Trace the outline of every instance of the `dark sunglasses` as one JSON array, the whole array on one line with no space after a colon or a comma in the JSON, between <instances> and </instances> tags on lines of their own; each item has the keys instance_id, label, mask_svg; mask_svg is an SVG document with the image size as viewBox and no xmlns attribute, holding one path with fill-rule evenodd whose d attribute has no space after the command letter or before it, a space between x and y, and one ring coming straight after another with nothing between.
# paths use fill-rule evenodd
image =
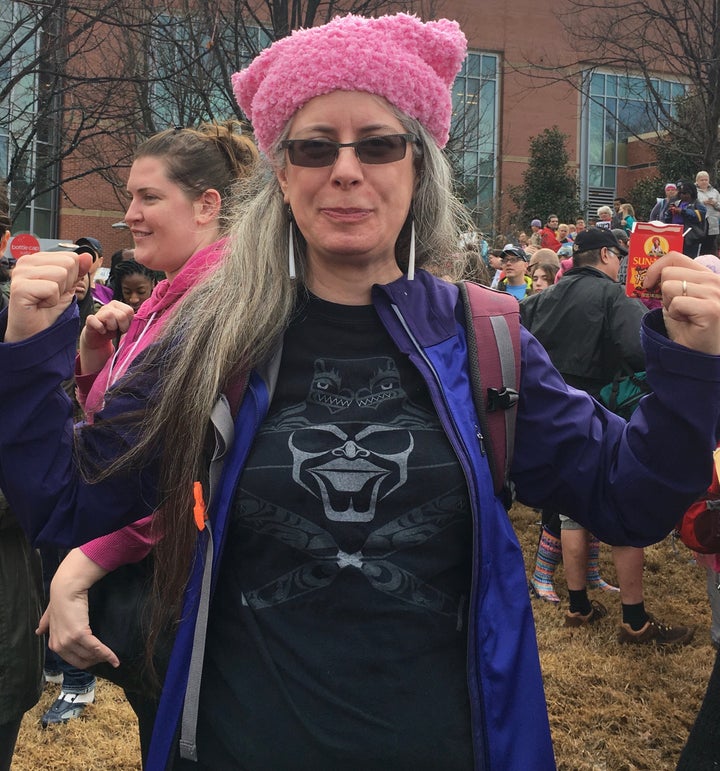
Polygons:
<instances>
[{"instance_id":1,"label":"dark sunglasses","mask_svg":"<svg viewBox=\"0 0 720 771\"><path fill-rule=\"evenodd\" d=\"M341 147L353 147L360 162L367 164L384 164L402 160L405 156L408 141L418 145L420 140L413 134L406 134L392 134L368 137L350 143L340 143L325 139L293 139L281 141L280 147L287 150L290 164L303 167L324 167L334 165Z\"/></svg>"}]
</instances>

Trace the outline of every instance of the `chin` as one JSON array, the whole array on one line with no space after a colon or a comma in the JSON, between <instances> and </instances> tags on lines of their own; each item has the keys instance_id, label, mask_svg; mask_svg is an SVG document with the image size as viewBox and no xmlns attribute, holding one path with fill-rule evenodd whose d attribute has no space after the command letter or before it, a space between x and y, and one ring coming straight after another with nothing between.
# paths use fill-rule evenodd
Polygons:
<instances>
[{"instance_id":1,"label":"chin","mask_svg":"<svg viewBox=\"0 0 720 771\"><path fill-rule=\"evenodd\" d=\"M136 245L134 252L134 260L139 263L148 268L152 269L153 256L148 252L142 248L138 248Z\"/></svg>"}]
</instances>

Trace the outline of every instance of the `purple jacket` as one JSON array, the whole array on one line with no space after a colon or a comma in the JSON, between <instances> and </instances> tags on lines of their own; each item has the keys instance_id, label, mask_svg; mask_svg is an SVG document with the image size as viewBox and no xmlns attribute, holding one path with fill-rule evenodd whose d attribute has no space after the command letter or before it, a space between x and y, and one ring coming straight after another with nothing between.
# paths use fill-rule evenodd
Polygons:
<instances>
[{"instance_id":1,"label":"purple jacket","mask_svg":"<svg viewBox=\"0 0 720 771\"><path fill-rule=\"evenodd\" d=\"M83 375L78 373L79 355L76 360L76 380L78 400L83 408L88 422L93 422L95 413L103 408L106 391L120 379L135 358L158 338L170 313L187 292L220 263L227 241L223 238L211 244L192 255L172 281L165 279L157 284L151 295L141 306L135 315L114 356L108 360L100 372ZM83 553L106 570L110 571L122 565L139 561L149 553L153 546L152 517L147 517L115 532L89 542L81 547Z\"/></svg>"},{"instance_id":2,"label":"purple jacket","mask_svg":"<svg viewBox=\"0 0 720 771\"><path fill-rule=\"evenodd\" d=\"M629 424L604 410L587 395L568 387L549 361L542 347L525 331L522 336L522 374L512 475L519 500L529 505L553 507L567 513L608 543L642 546L663 538L692 500L708 487L720 420L720 359L687 350L666 339L660 312L650 312L642 322L648 379L655 392L643 400ZM477 769L553 769L554 763L531 610L521 552L504 507L495 496L474 410L466 364L466 347L457 288L419 271L413 283L404 278L373 289L373 301L387 330L424 377L441 420L466 475L473 513L474 530L468 670ZM50 329L20 344L0 344L0 399L9 414L0 441L0 482L24 526L36 541L76 544L120 526L155 507L154 463L91 487L81 480L72 461L71 407L58 383L72 371L76 325L72 308ZM202 560L197 559L162 694L148 765L153 771L163 769L172 752L187 685ZM254 372L238 415L219 486L210 511L215 547L213 575L222 557L226 515L249 448L270 402L273 385L263 373ZM103 463L134 438L130 428L108 428L100 422L83 440L83 451ZM124 412L145 398L143 383L109 403L106 413Z\"/></svg>"}]
</instances>

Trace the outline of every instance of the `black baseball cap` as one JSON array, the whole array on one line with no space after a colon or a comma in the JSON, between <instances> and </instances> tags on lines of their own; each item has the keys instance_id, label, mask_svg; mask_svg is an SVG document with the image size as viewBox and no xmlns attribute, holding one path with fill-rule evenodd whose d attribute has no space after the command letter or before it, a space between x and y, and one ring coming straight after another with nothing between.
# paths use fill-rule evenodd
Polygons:
<instances>
[{"instance_id":1,"label":"black baseball cap","mask_svg":"<svg viewBox=\"0 0 720 771\"><path fill-rule=\"evenodd\" d=\"M76 251L77 254L86 253L90 253L94 254L96 258L102 257L103 252L101 243L96 239L92 237L83 237L77 239L75 243L79 248Z\"/></svg>"},{"instance_id":2,"label":"black baseball cap","mask_svg":"<svg viewBox=\"0 0 720 771\"><path fill-rule=\"evenodd\" d=\"M528 256L523 249L519 246L512 244L506 244L503 248L502 253L503 255L507 254L511 254L527 262L528 260Z\"/></svg>"},{"instance_id":3,"label":"black baseball cap","mask_svg":"<svg viewBox=\"0 0 720 771\"><path fill-rule=\"evenodd\" d=\"M627 248L619 242L617 238L611 230L594 227L591 227L577 234L573 246L574 255L605 247L610 248L614 248L624 255L628 253Z\"/></svg>"}]
</instances>

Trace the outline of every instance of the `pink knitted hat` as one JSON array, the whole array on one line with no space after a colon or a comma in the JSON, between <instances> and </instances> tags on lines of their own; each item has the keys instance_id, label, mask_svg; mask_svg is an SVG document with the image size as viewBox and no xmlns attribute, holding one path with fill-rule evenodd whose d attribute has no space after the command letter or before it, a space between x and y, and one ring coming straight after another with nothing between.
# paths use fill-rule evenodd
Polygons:
<instances>
[{"instance_id":1,"label":"pink knitted hat","mask_svg":"<svg viewBox=\"0 0 720 771\"><path fill-rule=\"evenodd\" d=\"M706 255L701 255L694 259L696 263L708 268L716 274L720 274L720 260L717 256L710 254L704 254Z\"/></svg>"},{"instance_id":2,"label":"pink knitted hat","mask_svg":"<svg viewBox=\"0 0 720 771\"><path fill-rule=\"evenodd\" d=\"M334 91L364 91L381 96L423 125L442 149L448 140L452 108L450 89L466 55L467 41L457 22L445 19L424 23L414 15L400 13L376 18L367 18L351 14L336 18L323 26L299 30L277 41L264 51L245 69L232 77L233 89L237 102L252 123L259 148L269 155L287 123L297 110L314 97Z\"/></svg>"}]
</instances>

